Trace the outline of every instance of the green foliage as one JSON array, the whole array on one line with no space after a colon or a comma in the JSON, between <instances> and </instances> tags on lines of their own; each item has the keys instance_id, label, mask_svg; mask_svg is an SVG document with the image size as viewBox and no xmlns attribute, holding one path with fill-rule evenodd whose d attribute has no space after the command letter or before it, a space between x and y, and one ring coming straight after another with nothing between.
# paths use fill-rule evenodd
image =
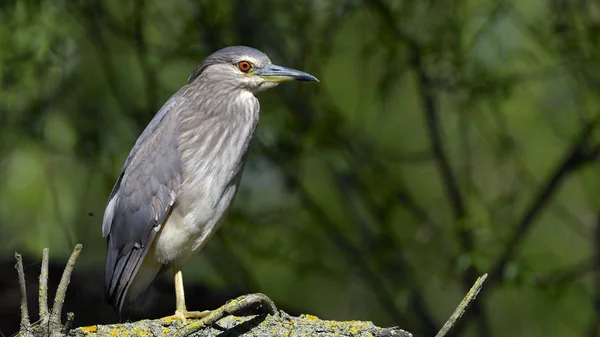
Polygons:
<instances>
[{"instance_id":1,"label":"green foliage","mask_svg":"<svg viewBox=\"0 0 600 337\"><path fill-rule=\"evenodd\" d=\"M156 111L185 81L196 65L212 51L230 44L246 44L266 51L274 62L305 70L322 80L316 86L286 85L261 95L261 120L238 197L229 218L200 256L186 266L187 281L203 283L215 289L242 285L267 294L279 304L332 319L372 319L379 325L399 325L418 335L433 335L478 275L491 272L476 315L467 316L461 335L574 336L597 329L598 313L589 298L600 298L600 288L589 275L598 268L600 243L592 239L600 229L599 125L600 91L599 6L591 1L494 1L468 0L442 1L240 1L44 1L14 0L0 8L0 252L8 255L17 250L38 256L43 247L67 257L76 241L86 245L81 264L101 268L105 259L100 227L106 200L130 147Z\"/></svg>"}]
</instances>

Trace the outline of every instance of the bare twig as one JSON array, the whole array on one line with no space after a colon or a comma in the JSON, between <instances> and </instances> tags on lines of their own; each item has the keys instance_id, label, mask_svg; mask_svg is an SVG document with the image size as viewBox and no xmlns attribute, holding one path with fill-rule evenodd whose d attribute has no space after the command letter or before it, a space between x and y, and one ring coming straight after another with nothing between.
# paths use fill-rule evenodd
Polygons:
<instances>
[{"instance_id":1,"label":"bare twig","mask_svg":"<svg viewBox=\"0 0 600 337\"><path fill-rule=\"evenodd\" d=\"M469 291L444 325L441 330L437 333L435 337L444 337L461 317L465 312L470 303L474 300L481 289L483 284L487 277L485 273L482 277L478 278L474 285L473 285Z\"/></svg>"},{"instance_id":2,"label":"bare twig","mask_svg":"<svg viewBox=\"0 0 600 337\"><path fill-rule=\"evenodd\" d=\"M41 270L39 278L39 296L38 300L39 304L39 314L42 326L47 326L49 318L48 305L48 279L49 275L48 271L49 261L49 251L46 247L43 251Z\"/></svg>"},{"instance_id":3,"label":"bare twig","mask_svg":"<svg viewBox=\"0 0 600 337\"><path fill-rule=\"evenodd\" d=\"M17 261L16 268L18 272L19 283L21 295L21 302L20 306L21 314L20 330L20 334L24 336L31 336L31 324L29 320L28 312L27 299L26 287L24 271L22 259L21 255L15 252L15 257Z\"/></svg>"},{"instance_id":4,"label":"bare twig","mask_svg":"<svg viewBox=\"0 0 600 337\"><path fill-rule=\"evenodd\" d=\"M58 286L50 318L50 331L62 331L61 317L62 309L66 295L67 288L70 281L71 276L76 261L79 255L82 248L82 244L77 244L66 265L60 282Z\"/></svg>"}]
</instances>

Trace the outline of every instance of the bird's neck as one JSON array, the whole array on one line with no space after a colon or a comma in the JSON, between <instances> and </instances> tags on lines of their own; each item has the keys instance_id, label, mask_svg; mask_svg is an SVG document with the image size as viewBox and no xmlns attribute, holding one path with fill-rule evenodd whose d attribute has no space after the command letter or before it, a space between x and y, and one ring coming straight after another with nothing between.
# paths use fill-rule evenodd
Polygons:
<instances>
[{"instance_id":1,"label":"bird's neck","mask_svg":"<svg viewBox=\"0 0 600 337\"><path fill-rule=\"evenodd\" d=\"M254 133L259 116L259 102L249 91L243 90L224 91L219 87L198 85L198 87L191 87L184 93L182 103L186 108L180 109L179 124L179 149L184 167L189 179L195 175L197 179L208 174L224 174L226 179L232 179L241 170L242 162L245 156Z\"/></svg>"},{"instance_id":2,"label":"bird's neck","mask_svg":"<svg viewBox=\"0 0 600 337\"><path fill-rule=\"evenodd\" d=\"M205 84L199 81L183 88L182 98L182 106L178 109L179 113L178 119L179 119L180 134L192 133L199 134L214 129L222 131L229 130L245 129L251 128L253 132L259 117L259 103L255 96L248 90L238 89L234 89L224 84Z\"/></svg>"}]
</instances>

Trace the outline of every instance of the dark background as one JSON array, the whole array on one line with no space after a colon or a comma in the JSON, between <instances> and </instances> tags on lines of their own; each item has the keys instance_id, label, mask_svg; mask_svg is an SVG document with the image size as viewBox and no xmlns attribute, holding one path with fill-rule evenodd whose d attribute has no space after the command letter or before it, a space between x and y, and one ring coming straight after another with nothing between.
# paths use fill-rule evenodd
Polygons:
<instances>
[{"instance_id":1,"label":"dark background","mask_svg":"<svg viewBox=\"0 0 600 337\"><path fill-rule=\"evenodd\" d=\"M397 325L419 336L433 336L479 274L490 273L485 287L454 336L600 336L600 125L600 5L592 0L443 0L165 1L4 0L0 8L0 254L0 331L7 336L17 330L19 305L14 252L24 253L32 311L35 305L42 248L51 248L51 281L55 285L76 242L85 245L69 290L64 311L76 311L75 325L116 322L120 319L103 300L103 272L105 241L101 236L101 220L109 192L135 139L169 96L186 83L187 77L204 57L223 46L242 44L264 50L275 63L307 71L322 80L317 84L286 84L260 95L261 119L237 200L221 229L197 258L183 267L189 309L211 309L244 292L264 292L285 310L339 320L372 320L379 326ZM169 272L156 285L145 318L171 314L175 303Z\"/></svg>"}]
</instances>

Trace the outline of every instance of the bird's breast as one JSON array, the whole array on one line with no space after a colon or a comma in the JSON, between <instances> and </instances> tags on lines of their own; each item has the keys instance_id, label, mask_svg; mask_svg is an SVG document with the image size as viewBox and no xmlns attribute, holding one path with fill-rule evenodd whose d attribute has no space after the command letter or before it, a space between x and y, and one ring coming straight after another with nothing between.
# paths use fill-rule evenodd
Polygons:
<instances>
[{"instance_id":1,"label":"bird's breast","mask_svg":"<svg viewBox=\"0 0 600 337\"><path fill-rule=\"evenodd\" d=\"M191 251L199 249L214 232L235 197L243 169L247 151L258 120L258 101L250 93L250 97L238 98L237 106L228 107L226 113L205 116L204 120L196 119L197 126L182 133L180 144L180 150L184 171L180 194L177 202L178 206L177 211L182 215L183 221L179 224L182 235L187 235L192 242Z\"/></svg>"}]
</instances>

